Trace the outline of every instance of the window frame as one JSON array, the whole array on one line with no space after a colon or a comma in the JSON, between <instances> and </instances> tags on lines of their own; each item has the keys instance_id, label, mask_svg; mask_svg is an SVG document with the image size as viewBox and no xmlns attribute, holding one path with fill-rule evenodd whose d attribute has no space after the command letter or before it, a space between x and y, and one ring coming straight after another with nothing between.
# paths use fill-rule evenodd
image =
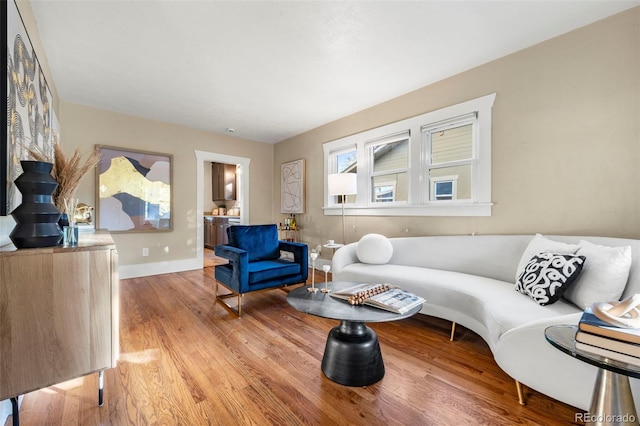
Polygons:
<instances>
[{"instance_id":1,"label":"window frame","mask_svg":"<svg viewBox=\"0 0 640 426\"><path fill-rule=\"evenodd\" d=\"M406 173L409 177L410 159L410 154L411 136L410 132L402 132L400 133L391 135L373 140L366 141L365 145L367 157L368 172L367 175L368 189L369 196L367 200L367 205L372 206L379 206L382 204L386 206L394 204L403 205L407 205L409 202L408 198L410 190L410 182L407 178L407 201L396 201L397 187L397 183L392 183L394 196L392 201L376 201L374 190L375 190L374 179L378 177L391 176ZM403 141L407 141L407 163L404 168L398 168L375 172L375 155L374 148ZM389 184L384 185L389 187Z\"/></svg>"},{"instance_id":2,"label":"window frame","mask_svg":"<svg viewBox=\"0 0 640 426\"><path fill-rule=\"evenodd\" d=\"M478 98L379 127L328 142L323 144L324 162L324 203L323 210L325 215L342 215L342 205L328 195L327 175L336 171L330 160L338 153L356 147L358 192L355 197L355 202L345 204L345 215L388 216L491 216L492 211L491 190L491 135L492 109L496 96L496 92ZM423 130L437 124L453 123L471 114L475 114L472 175L472 194L470 200L429 200L430 187L426 149ZM408 193L406 202L372 202L372 177L373 164L369 156L369 146L378 142L392 141L394 136L409 133L409 144L407 177Z\"/></svg>"},{"instance_id":3,"label":"window frame","mask_svg":"<svg viewBox=\"0 0 640 426\"><path fill-rule=\"evenodd\" d=\"M465 115L456 117L422 126L421 129L422 134L423 154L425 157L423 174L429 183L423 195L425 203L430 203L435 202L440 203L444 201L457 202L472 201L477 199L478 195L475 187L476 183L476 177L474 174L478 167L477 163L480 140L477 133L478 129L478 119L477 112L473 112ZM436 163L433 162L433 140L430 136L435 133L447 131L469 125L472 126L471 134L472 138L471 145L471 156L466 159L462 159L447 161ZM455 188L452 200L443 200L431 199L431 194L435 194L435 182L446 180L452 180L447 178L453 175L448 175L441 177L431 177L432 170L438 170L469 165L471 171L470 175L472 191L469 199L457 200L457 187L458 177L457 175L454 184Z\"/></svg>"},{"instance_id":4,"label":"window frame","mask_svg":"<svg viewBox=\"0 0 640 426\"><path fill-rule=\"evenodd\" d=\"M355 151L356 153L356 157L358 157L357 146L356 144L346 144L348 145L341 146L332 152L332 156L328 158L325 156L324 190L325 198L325 205L339 206L342 208L341 200L342 196L338 195L328 195L328 187L327 178L328 174L339 173L338 169L337 158L339 155ZM346 195L344 202L345 205L354 204L353 202L350 202L351 195ZM359 163L358 158L356 158L356 170Z\"/></svg>"}]
</instances>

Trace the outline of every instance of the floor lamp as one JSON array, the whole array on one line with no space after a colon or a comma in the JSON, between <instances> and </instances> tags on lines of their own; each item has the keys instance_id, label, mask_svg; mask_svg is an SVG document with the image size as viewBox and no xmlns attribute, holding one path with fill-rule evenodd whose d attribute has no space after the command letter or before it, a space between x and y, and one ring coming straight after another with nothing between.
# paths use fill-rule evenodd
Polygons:
<instances>
[{"instance_id":1,"label":"floor lamp","mask_svg":"<svg viewBox=\"0 0 640 426\"><path fill-rule=\"evenodd\" d=\"M345 244L345 220L344 207L346 194L347 195L357 194L357 174L353 173L336 173L328 175L328 192L330 196L341 196L342 212L342 243Z\"/></svg>"}]
</instances>

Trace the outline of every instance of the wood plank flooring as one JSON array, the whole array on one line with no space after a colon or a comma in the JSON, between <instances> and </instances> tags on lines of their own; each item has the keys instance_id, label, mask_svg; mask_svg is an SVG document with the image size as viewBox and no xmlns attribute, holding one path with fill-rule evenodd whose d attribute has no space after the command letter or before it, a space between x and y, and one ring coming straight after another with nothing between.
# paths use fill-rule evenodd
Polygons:
<instances>
[{"instance_id":1,"label":"wood plank flooring","mask_svg":"<svg viewBox=\"0 0 640 426\"><path fill-rule=\"evenodd\" d=\"M226 259L215 256L214 250L205 247L203 251L203 267L214 267L214 266L228 263L228 260Z\"/></svg>"},{"instance_id":2,"label":"wood plank flooring","mask_svg":"<svg viewBox=\"0 0 640 426\"><path fill-rule=\"evenodd\" d=\"M118 367L105 372L105 404L97 407L97 373L27 394L24 398L20 413L22 425L407 425L530 425L574 425L576 409L525 388L528 405L518 405L514 381L498 368L486 344L472 332L459 326L454 343L449 341L450 322L420 315L405 320L371 325L379 336L386 367L386 376L375 385L354 388L338 385L325 377L320 368L327 333L338 322L300 313L287 304L285 291L273 290L244 296L243 317L239 319L214 302L213 267L201 270L121 280L121 357Z\"/></svg>"}]
</instances>

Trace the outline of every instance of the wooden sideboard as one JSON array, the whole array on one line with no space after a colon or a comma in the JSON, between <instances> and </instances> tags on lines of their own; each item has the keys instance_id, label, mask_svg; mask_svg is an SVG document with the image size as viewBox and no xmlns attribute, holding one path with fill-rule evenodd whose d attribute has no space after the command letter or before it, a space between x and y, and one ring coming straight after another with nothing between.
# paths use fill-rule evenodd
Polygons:
<instances>
[{"instance_id":1,"label":"wooden sideboard","mask_svg":"<svg viewBox=\"0 0 640 426\"><path fill-rule=\"evenodd\" d=\"M0 247L0 400L11 398L41 388L116 366L119 355L119 287L117 250L110 234L101 232L81 232L78 247L63 248L62 246L36 249L17 249L11 245Z\"/></svg>"}]
</instances>

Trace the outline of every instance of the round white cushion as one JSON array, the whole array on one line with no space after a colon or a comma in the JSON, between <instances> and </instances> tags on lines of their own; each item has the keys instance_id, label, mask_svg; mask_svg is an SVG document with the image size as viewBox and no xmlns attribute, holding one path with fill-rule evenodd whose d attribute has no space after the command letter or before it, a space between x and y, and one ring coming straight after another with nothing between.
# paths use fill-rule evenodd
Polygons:
<instances>
[{"instance_id":1,"label":"round white cushion","mask_svg":"<svg viewBox=\"0 0 640 426\"><path fill-rule=\"evenodd\" d=\"M393 255L393 246L387 237L379 234L367 234L360 239L357 246L357 257L361 263L374 264L387 264Z\"/></svg>"}]
</instances>

